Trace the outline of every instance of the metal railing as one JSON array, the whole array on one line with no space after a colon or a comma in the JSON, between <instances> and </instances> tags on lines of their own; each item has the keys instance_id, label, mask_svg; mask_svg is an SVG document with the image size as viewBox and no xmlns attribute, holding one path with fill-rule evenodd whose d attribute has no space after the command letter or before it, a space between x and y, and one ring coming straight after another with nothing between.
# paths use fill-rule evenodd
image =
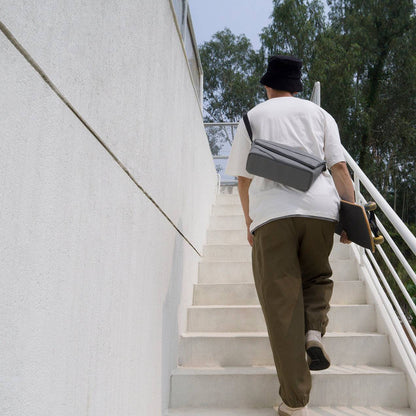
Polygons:
<instances>
[{"instance_id":1,"label":"metal railing","mask_svg":"<svg viewBox=\"0 0 416 416\"><path fill-rule=\"evenodd\" d=\"M386 242L389 246L394 257L395 267L381 245L376 245L376 249L384 264L383 268L369 249L357 248L360 265L365 267L372 282L379 295L396 331L398 337L406 353L408 361L412 367L412 378L416 378L416 335L403 308L386 277L386 271L389 272L411 310L416 315L416 305L397 271L397 264L401 264L408 278L416 285L416 274L403 254L380 220L376 216L376 222ZM353 179L356 199L356 203L361 204L368 203L361 192L361 186L364 188L390 223L392 228L401 236L402 240L416 256L416 238L361 169L344 147L344 155L347 163L353 173ZM320 83L315 84L310 100L320 106Z\"/></svg>"},{"instance_id":2,"label":"metal railing","mask_svg":"<svg viewBox=\"0 0 416 416\"><path fill-rule=\"evenodd\" d=\"M407 355L408 361L412 366L414 378L416 375L416 335L403 308L386 277L387 270L396 284L405 301L416 317L416 306L410 294L403 283L403 280L406 276L400 277L397 271L397 264L401 264L408 279L416 285L416 274L403 254L381 221L376 216L376 222L386 242L390 248L395 260L391 260L381 245L376 245L376 249L383 263L379 262L370 250L358 249L360 264L366 268L373 283L390 317L402 345ZM416 256L416 238L361 169L344 147L344 155L347 163L353 173L353 178L356 200L358 204L368 203L361 192L361 186L364 188L390 223L392 228L402 237L402 244L405 243ZM310 100L320 106L320 83L316 82ZM392 261L396 263L394 267Z\"/></svg>"},{"instance_id":3,"label":"metal railing","mask_svg":"<svg viewBox=\"0 0 416 416\"><path fill-rule=\"evenodd\" d=\"M413 368L413 372L416 376L416 335L411 325L404 309L404 302L406 302L411 311L416 315L416 305L403 282L407 278L416 285L416 274L398 246L380 219L376 215L376 223L392 253L389 257L382 245L376 245L376 251L382 261L378 260L370 250L358 249L360 264L366 268L373 283L391 319L401 343ZM385 217L391 224L390 228L396 231L408 248L416 255L416 238L360 168L344 148L344 153L347 163L352 171L357 204L364 204L368 202L361 192L361 186L367 191ZM387 271L396 284L403 299L401 304L397 298L399 293L394 291L386 276ZM398 272L398 263L403 267L402 278Z\"/></svg>"},{"instance_id":4,"label":"metal railing","mask_svg":"<svg viewBox=\"0 0 416 416\"><path fill-rule=\"evenodd\" d=\"M214 148L214 153L213 157L218 176L218 186L223 185L237 185L237 180L235 177L226 175L225 170L226 165L230 152L231 146L238 123L204 123L209 141L215 142Z\"/></svg>"},{"instance_id":5,"label":"metal railing","mask_svg":"<svg viewBox=\"0 0 416 416\"><path fill-rule=\"evenodd\" d=\"M376 217L377 224L394 258L393 261L380 244L375 246L382 262L376 258L370 250L354 247L356 253L361 266L366 268L372 284L375 288L389 316L407 356L407 360L412 367L412 377L416 381L416 336L404 309L404 302L406 302L411 311L416 315L416 306L410 294L403 283L404 279L410 279L416 286L416 274L398 246L380 220ZM344 149L345 158L352 172L357 203L363 204L367 202L361 192L362 186L377 204L379 209L390 223L392 228L400 235L404 244L416 255L416 238L368 178L348 152ZM219 185L237 184L236 178L227 177L223 172L230 151L234 130L239 123L206 123L207 134L214 140L216 134L222 135L224 145L214 157L219 175ZM320 83L316 82L310 100L320 106ZM386 276L387 271L399 289L399 293L403 296L401 304L397 298L397 293L392 288ZM398 272L398 263L403 269L401 278ZM217 131L209 132L215 127ZM220 167L217 166L220 160ZM228 128L228 133L224 135Z\"/></svg>"}]
</instances>

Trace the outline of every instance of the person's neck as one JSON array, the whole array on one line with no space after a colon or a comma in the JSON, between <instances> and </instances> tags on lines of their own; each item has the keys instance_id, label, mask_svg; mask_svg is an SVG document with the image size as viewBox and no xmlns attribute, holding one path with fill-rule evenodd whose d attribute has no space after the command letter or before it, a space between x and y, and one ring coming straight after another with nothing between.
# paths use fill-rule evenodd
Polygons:
<instances>
[{"instance_id":1,"label":"person's neck","mask_svg":"<svg viewBox=\"0 0 416 416\"><path fill-rule=\"evenodd\" d=\"M294 95L287 91L279 90L273 90L271 91L270 92L269 99L273 98L288 97L293 97Z\"/></svg>"}]
</instances>

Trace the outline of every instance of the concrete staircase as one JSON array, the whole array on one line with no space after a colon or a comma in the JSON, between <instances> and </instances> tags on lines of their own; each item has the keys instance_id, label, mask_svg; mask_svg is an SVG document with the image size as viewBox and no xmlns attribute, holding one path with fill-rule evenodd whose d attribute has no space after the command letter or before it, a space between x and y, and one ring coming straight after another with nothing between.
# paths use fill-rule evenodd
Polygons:
<instances>
[{"instance_id":1,"label":"concrete staircase","mask_svg":"<svg viewBox=\"0 0 416 416\"><path fill-rule=\"evenodd\" d=\"M207 241L199 267L199 277L194 289L193 305L189 307L187 332L181 335L179 351L178 366L171 375L171 388L170 407L165 416L242 416L276 415L274 405L281 403L278 394L278 381L264 320L255 289L251 268L251 248L247 243L244 219L236 187L223 187L213 209ZM329 317L329 323L324 343L332 361L331 367L324 371L312 372L313 385L310 400L311 415L416 415L416 411L409 409L406 377L404 373L392 367L388 336L377 332L375 306L366 303L365 284L358 279L357 266L350 256L350 247L336 242L330 258L333 269L334 290Z\"/></svg>"}]
</instances>

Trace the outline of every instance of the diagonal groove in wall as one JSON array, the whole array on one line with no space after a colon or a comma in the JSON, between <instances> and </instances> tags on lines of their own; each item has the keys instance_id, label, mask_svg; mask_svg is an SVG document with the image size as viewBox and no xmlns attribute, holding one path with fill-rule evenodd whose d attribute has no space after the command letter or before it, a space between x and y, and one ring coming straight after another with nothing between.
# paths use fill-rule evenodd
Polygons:
<instances>
[{"instance_id":1,"label":"diagonal groove in wall","mask_svg":"<svg viewBox=\"0 0 416 416\"><path fill-rule=\"evenodd\" d=\"M200 257L201 255L199 252L194 246L156 202L136 180L130 172L111 150L94 130L82 117L78 112L59 90L38 64L34 60L27 51L17 40L6 26L0 20L0 30L12 44L35 70L58 97L79 120L95 138L104 148L115 161L123 170L132 181L160 212Z\"/></svg>"}]
</instances>

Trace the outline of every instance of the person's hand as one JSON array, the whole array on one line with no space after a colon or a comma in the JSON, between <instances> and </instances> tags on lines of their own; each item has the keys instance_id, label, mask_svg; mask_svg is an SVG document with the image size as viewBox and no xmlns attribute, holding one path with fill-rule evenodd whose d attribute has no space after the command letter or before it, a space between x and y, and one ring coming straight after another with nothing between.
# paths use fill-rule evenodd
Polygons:
<instances>
[{"instance_id":1,"label":"person's hand","mask_svg":"<svg viewBox=\"0 0 416 416\"><path fill-rule=\"evenodd\" d=\"M254 237L251 233L250 230L250 225L252 222L251 218L250 221L246 222L247 230L247 239L251 247L253 247Z\"/></svg>"},{"instance_id":2,"label":"person's hand","mask_svg":"<svg viewBox=\"0 0 416 416\"><path fill-rule=\"evenodd\" d=\"M340 237L340 242L344 244L351 244L351 242L348 238L348 237L347 233L343 230Z\"/></svg>"},{"instance_id":3,"label":"person's hand","mask_svg":"<svg viewBox=\"0 0 416 416\"><path fill-rule=\"evenodd\" d=\"M253 236L250 231L249 226L247 226L247 239L251 247L253 247L253 243L254 239Z\"/></svg>"}]
</instances>

